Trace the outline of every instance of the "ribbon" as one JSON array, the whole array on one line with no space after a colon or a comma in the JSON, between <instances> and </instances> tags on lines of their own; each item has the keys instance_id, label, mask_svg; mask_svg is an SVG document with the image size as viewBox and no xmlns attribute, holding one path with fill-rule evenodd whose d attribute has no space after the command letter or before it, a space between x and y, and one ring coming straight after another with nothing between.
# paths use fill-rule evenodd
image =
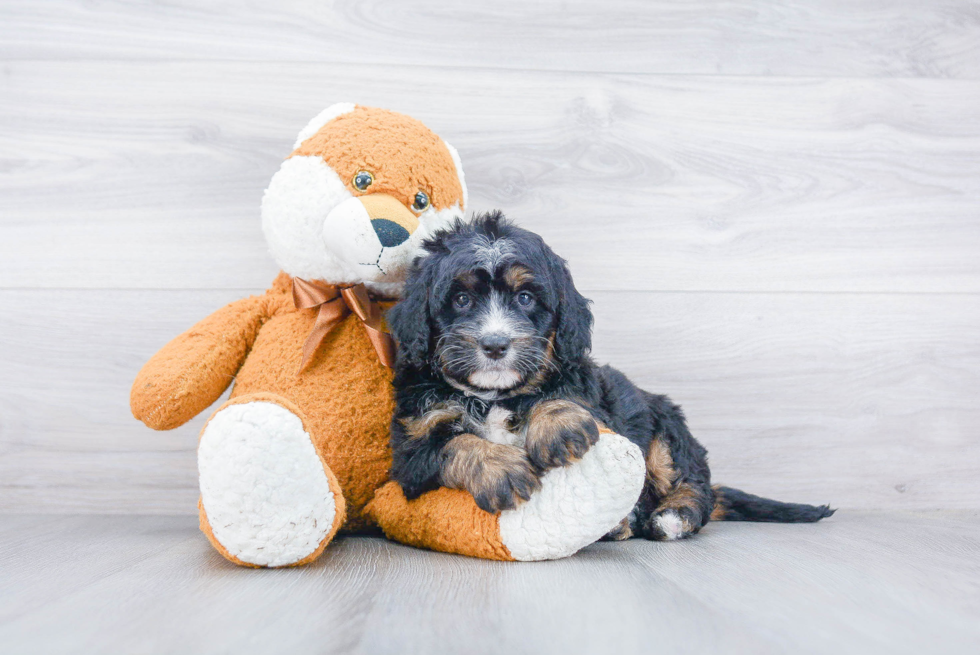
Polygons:
<instances>
[{"instance_id":1,"label":"ribbon","mask_svg":"<svg viewBox=\"0 0 980 655\"><path fill-rule=\"evenodd\" d=\"M292 292L294 304L297 309L319 308L315 323L303 346L303 358L296 375L301 373L331 329L353 312L360 320L382 364L389 368L393 368L395 359L395 344L391 334L383 330L381 308L376 299L372 298L364 284L342 287L328 284L318 280L310 281L293 277L292 282Z\"/></svg>"}]
</instances>

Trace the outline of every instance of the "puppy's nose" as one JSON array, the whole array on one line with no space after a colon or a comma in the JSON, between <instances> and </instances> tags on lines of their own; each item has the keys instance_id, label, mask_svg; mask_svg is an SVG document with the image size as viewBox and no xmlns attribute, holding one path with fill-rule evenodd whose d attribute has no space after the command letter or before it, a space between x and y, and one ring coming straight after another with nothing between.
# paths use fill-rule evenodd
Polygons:
<instances>
[{"instance_id":1,"label":"puppy's nose","mask_svg":"<svg viewBox=\"0 0 980 655\"><path fill-rule=\"evenodd\" d=\"M484 353L488 358L496 360L504 357L509 349L511 341L508 337L498 334L491 334L481 338L479 343Z\"/></svg>"},{"instance_id":2,"label":"puppy's nose","mask_svg":"<svg viewBox=\"0 0 980 655\"><path fill-rule=\"evenodd\" d=\"M371 219L371 224L382 246L387 247L393 247L401 244L409 239L410 233L404 227L393 221L382 218Z\"/></svg>"}]
</instances>

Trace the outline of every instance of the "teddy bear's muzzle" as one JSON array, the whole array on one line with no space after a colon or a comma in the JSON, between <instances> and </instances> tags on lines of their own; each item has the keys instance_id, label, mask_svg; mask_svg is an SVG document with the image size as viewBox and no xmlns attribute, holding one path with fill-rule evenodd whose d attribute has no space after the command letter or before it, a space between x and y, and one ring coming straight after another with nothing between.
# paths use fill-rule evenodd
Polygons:
<instances>
[{"instance_id":1,"label":"teddy bear's muzzle","mask_svg":"<svg viewBox=\"0 0 980 655\"><path fill-rule=\"evenodd\" d=\"M371 225L383 247L393 247L404 243L419 226L419 219L403 204L393 197L386 194L377 193L358 197L368 215Z\"/></svg>"},{"instance_id":2,"label":"teddy bear's muzzle","mask_svg":"<svg viewBox=\"0 0 980 655\"><path fill-rule=\"evenodd\" d=\"M411 234L403 227L395 222L388 219L380 218L371 220L371 224L380 242L383 247L395 247L408 240Z\"/></svg>"},{"instance_id":3,"label":"teddy bear's muzzle","mask_svg":"<svg viewBox=\"0 0 980 655\"><path fill-rule=\"evenodd\" d=\"M323 224L323 235L325 244L339 260L357 266L358 273L368 280L384 278L394 260L409 255L400 251L411 248L409 241L420 224L418 217L394 197L386 194L377 193L349 198L336 206L326 217Z\"/></svg>"}]
</instances>

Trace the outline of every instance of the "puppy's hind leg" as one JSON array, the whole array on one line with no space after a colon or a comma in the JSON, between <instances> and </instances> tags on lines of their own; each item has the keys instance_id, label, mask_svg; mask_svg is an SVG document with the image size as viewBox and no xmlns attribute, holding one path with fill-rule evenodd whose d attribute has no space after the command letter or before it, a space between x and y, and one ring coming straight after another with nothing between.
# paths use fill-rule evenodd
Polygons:
<instances>
[{"instance_id":1,"label":"puppy's hind leg","mask_svg":"<svg viewBox=\"0 0 980 655\"><path fill-rule=\"evenodd\" d=\"M704 490L682 482L660 502L639 526L639 534L648 539L660 541L669 541L686 538L698 532L707 521L708 514L704 508L705 502Z\"/></svg>"},{"instance_id":2,"label":"puppy's hind leg","mask_svg":"<svg viewBox=\"0 0 980 655\"><path fill-rule=\"evenodd\" d=\"M707 464L707 452L693 437L688 430L681 410L664 396L644 394L654 420L654 437L647 455L647 481L635 514L634 532L647 539L665 541L685 538L697 533L709 520L714 501L714 493L710 484L710 471Z\"/></svg>"}]
</instances>

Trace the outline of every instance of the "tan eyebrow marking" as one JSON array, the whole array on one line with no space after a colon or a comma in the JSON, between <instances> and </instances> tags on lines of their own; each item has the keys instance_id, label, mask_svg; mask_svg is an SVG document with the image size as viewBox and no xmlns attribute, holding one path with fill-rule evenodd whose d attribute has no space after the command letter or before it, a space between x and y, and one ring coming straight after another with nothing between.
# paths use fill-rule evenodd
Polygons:
<instances>
[{"instance_id":1,"label":"tan eyebrow marking","mask_svg":"<svg viewBox=\"0 0 980 655\"><path fill-rule=\"evenodd\" d=\"M526 284L534 280L534 275L529 269L521 265L513 265L508 268L504 275L504 282L513 290L517 290Z\"/></svg>"},{"instance_id":2,"label":"tan eyebrow marking","mask_svg":"<svg viewBox=\"0 0 980 655\"><path fill-rule=\"evenodd\" d=\"M478 282L478 277L474 272L468 271L457 276L455 279L468 289L472 290L475 288Z\"/></svg>"}]
</instances>

